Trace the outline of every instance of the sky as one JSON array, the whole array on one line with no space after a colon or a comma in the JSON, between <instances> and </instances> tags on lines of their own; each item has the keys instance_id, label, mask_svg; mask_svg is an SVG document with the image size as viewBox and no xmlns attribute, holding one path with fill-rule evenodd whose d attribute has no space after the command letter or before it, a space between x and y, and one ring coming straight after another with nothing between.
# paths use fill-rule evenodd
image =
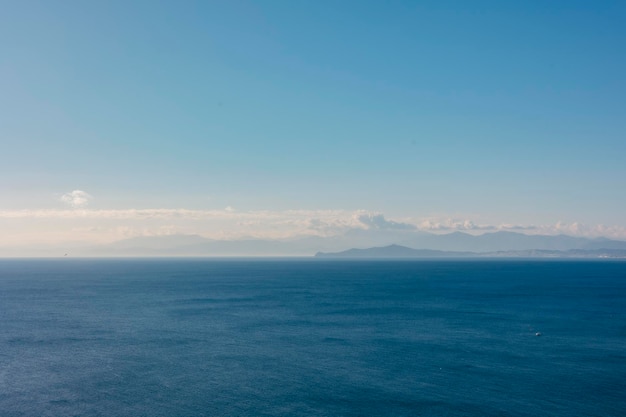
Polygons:
<instances>
[{"instance_id":1,"label":"sky","mask_svg":"<svg viewBox=\"0 0 626 417\"><path fill-rule=\"evenodd\" d=\"M626 113L626 3L619 1L258 1L0 1L0 246L78 242L109 242L138 235L193 234L222 239L246 237L283 238L304 235L328 236L354 228L373 228L369 218L430 232L507 230L626 239Z\"/></svg>"}]
</instances>

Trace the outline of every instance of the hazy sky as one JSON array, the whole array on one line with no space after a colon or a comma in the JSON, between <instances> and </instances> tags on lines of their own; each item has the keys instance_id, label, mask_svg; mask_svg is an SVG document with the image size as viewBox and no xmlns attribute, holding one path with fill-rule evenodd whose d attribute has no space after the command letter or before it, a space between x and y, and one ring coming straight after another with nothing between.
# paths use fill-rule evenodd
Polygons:
<instances>
[{"instance_id":1,"label":"hazy sky","mask_svg":"<svg viewBox=\"0 0 626 417\"><path fill-rule=\"evenodd\" d=\"M626 237L626 24L626 1L206 1L196 2L118 1L0 1L0 243L74 240L103 241L142 234L195 233L218 237L330 233L338 227L369 227L362 217L383 214L388 221L411 224L422 230L466 230L478 225L504 229L530 225L541 231Z\"/></svg>"}]
</instances>

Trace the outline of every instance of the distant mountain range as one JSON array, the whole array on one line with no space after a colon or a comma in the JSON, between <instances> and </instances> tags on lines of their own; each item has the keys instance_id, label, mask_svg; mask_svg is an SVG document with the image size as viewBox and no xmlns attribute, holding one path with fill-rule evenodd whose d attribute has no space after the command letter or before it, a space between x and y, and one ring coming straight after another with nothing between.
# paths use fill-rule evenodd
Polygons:
<instances>
[{"instance_id":1,"label":"distant mountain range","mask_svg":"<svg viewBox=\"0 0 626 417\"><path fill-rule=\"evenodd\" d=\"M601 238L594 239L561 235L529 235L511 232L499 232L476 235L458 232L447 234L434 234L409 230L352 230L344 234L330 237L312 236L277 240L249 239L229 240L215 240L196 235L173 235L137 237L101 245L88 245L78 243L61 248L57 246L34 248L0 248L0 256L63 256L65 252L70 256L102 256L117 257L150 256L308 256L320 252L319 256L382 257L458 257L481 256L620 256L621 251L626 251L626 242ZM350 249L346 248L371 248L367 249Z\"/></svg>"},{"instance_id":2,"label":"distant mountain range","mask_svg":"<svg viewBox=\"0 0 626 417\"><path fill-rule=\"evenodd\" d=\"M315 257L322 258L428 258L451 257L461 257L476 256L476 253L468 252L461 252L445 251L425 249L414 249L398 245L391 245L383 247L378 247L363 249L357 249L355 248L344 251L331 253L319 252L315 254Z\"/></svg>"},{"instance_id":3,"label":"distant mountain range","mask_svg":"<svg viewBox=\"0 0 626 417\"><path fill-rule=\"evenodd\" d=\"M445 251L422 249L414 249L398 245L391 245L383 247L378 247L363 249L351 249L344 251L331 253L317 252L315 257L322 258L364 259L431 258L493 258L497 257L504 258L520 257L525 258L626 258L626 249L571 249L566 251L550 250L517 250L489 252L463 252Z\"/></svg>"},{"instance_id":4,"label":"distant mountain range","mask_svg":"<svg viewBox=\"0 0 626 417\"><path fill-rule=\"evenodd\" d=\"M502 231L475 235L459 232L439 235L429 234L425 236L417 236L393 243L415 248L424 248L448 251L460 251L483 252L533 250L549 250L564 251L575 249L593 250L598 249L626 249L626 242L600 238L594 239L564 235L529 235L513 232Z\"/></svg>"}]
</instances>

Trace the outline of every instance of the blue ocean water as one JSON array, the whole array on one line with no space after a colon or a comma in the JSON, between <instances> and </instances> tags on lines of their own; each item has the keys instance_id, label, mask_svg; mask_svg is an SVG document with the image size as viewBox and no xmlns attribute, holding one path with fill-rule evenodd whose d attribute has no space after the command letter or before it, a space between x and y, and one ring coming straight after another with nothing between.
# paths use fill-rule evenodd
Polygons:
<instances>
[{"instance_id":1,"label":"blue ocean water","mask_svg":"<svg viewBox=\"0 0 626 417\"><path fill-rule=\"evenodd\" d=\"M4 260L0 261L0 416L603 416L626 416L626 262L552 261L357 261L278 260Z\"/></svg>"}]
</instances>

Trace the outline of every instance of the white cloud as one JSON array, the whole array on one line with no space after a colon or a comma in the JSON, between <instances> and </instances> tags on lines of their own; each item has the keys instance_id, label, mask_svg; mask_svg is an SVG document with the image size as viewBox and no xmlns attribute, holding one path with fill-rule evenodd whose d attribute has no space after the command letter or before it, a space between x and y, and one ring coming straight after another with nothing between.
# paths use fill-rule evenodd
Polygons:
<instances>
[{"instance_id":1,"label":"white cloud","mask_svg":"<svg viewBox=\"0 0 626 417\"><path fill-rule=\"evenodd\" d=\"M373 229L388 230L414 230L417 228L414 224L398 222L390 220L385 219L384 214L378 214L364 213L358 216L358 220L369 228Z\"/></svg>"},{"instance_id":2,"label":"white cloud","mask_svg":"<svg viewBox=\"0 0 626 417\"><path fill-rule=\"evenodd\" d=\"M89 194L84 191L80 190L74 190L70 192L62 195L60 199L62 202L68 205L73 208L82 208L88 206L89 202L93 197Z\"/></svg>"},{"instance_id":3,"label":"white cloud","mask_svg":"<svg viewBox=\"0 0 626 417\"><path fill-rule=\"evenodd\" d=\"M473 220L467 219L441 218L430 218L421 221L418 226L419 230L434 232L468 231L489 231L502 230L499 226L483 224L476 224Z\"/></svg>"}]
</instances>

